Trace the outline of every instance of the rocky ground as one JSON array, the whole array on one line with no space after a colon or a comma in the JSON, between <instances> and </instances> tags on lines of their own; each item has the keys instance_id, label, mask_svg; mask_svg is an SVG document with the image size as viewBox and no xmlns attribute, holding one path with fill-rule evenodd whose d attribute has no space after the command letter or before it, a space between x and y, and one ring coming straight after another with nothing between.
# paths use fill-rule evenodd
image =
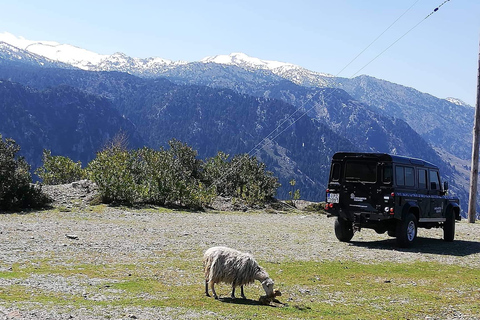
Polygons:
<instances>
[{"instance_id":1,"label":"rocky ground","mask_svg":"<svg viewBox=\"0 0 480 320\"><path fill-rule=\"evenodd\" d=\"M452 243L444 243L442 229L419 229L419 239L414 249L397 249L394 240L385 234L380 235L371 230L363 230L355 235L351 243L340 243L333 233L333 219L320 214L303 212L299 210L281 211L272 209L223 214L217 211L194 212L170 211L160 214L149 209L132 209L117 207L102 207L101 213L88 205L89 200L95 198L96 187L85 181L72 184L45 188L46 192L55 198L54 210L30 212L22 214L0 214L0 273L10 271L13 265L25 264L32 260L48 259L50 263L67 266L72 263L73 258L86 264L108 264L110 260L125 264L158 259L159 251L171 252L175 254L193 250L201 252L213 245L225 245L253 253L258 260L278 263L294 260L316 261L333 260L357 261L363 263L377 263L381 261L407 262L417 260L480 268L480 230L477 224L457 223L456 240ZM211 314L203 314L175 308L115 308L106 306L102 309L73 309L63 306L43 308L34 304L7 305L0 300L0 319L164 319L213 317ZM0 287L18 284L49 291L82 296L86 299L108 300L108 296L88 291L89 286L110 280L59 276L46 274L23 279L0 278ZM457 319L476 319L471 316L456 315ZM222 207L228 201L222 199Z\"/></svg>"}]
</instances>

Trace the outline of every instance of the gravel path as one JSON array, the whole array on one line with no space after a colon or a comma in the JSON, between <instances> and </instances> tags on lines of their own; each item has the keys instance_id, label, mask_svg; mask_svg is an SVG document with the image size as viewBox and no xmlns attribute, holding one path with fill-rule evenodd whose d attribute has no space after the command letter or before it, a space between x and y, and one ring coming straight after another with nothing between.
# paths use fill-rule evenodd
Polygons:
<instances>
[{"instance_id":1,"label":"gravel path","mask_svg":"<svg viewBox=\"0 0 480 320\"><path fill-rule=\"evenodd\" d=\"M139 261L154 261L161 258L164 252L197 260L201 269L201 257L195 255L213 245L224 245L253 253L258 260L278 263L294 260L322 261L326 260L355 261L363 263L378 263L383 261L406 262L417 260L438 262L480 268L480 224L457 223L456 239L452 244L442 241L443 233L441 229L419 229L419 239L414 249L397 249L393 238L365 229L355 235L351 243L340 243L333 233L333 219L324 215L301 212L275 213L260 211L241 213L159 211L150 209L136 210L104 207L96 213L97 207L86 207L82 209L69 211L62 205L66 212L55 210L18 214L0 214L0 272L8 272L15 265L46 259L53 265L67 266L81 261L86 264L107 264L112 261L119 263L134 264ZM202 318L208 314L200 314L180 308L145 308L119 309L106 307L102 310L70 309L66 306L45 309L32 303L11 307L0 300L0 319L153 319ZM0 288L14 283L49 291L79 295L89 299L108 300L108 292L98 296L85 290L90 286L113 281L109 279L98 279L60 276L56 275L36 275L26 279L0 278ZM197 279L187 279L183 281L202 283Z\"/></svg>"}]
</instances>

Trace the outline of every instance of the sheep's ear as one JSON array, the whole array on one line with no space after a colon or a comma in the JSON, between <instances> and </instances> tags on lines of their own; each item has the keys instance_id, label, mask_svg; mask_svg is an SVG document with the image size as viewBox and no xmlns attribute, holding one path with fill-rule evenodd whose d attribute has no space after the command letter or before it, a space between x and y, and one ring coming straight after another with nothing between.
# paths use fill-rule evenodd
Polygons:
<instances>
[{"instance_id":1,"label":"sheep's ear","mask_svg":"<svg viewBox=\"0 0 480 320\"><path fill-rule=\"evenodd\" d=\"M275 290L274 292L274 296L281 296L282 294L279 290Z\"/></svg>"}]
</instances>

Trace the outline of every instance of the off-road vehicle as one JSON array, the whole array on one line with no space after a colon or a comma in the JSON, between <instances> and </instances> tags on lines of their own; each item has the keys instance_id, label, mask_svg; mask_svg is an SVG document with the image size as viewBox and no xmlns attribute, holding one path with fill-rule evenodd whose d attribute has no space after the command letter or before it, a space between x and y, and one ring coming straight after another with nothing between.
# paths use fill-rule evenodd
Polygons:
<instances>
[{"instance_id":1,"label":"off-road vehicle","mask_svg":"<svg viewBox=\"0 0 480 320\"><path fill-rule=\"evenodd\" d=\"M333 155L326 197L326 209L329 216L335 216L334 230L339 241L348 242L352 239L355 231L359 231L363 228L372 228L378 233L388 232L390 236L396 237L397 243L400 247L410 247L416 239L418 227L426 228L443 227L444 241L453 241L455 233L455 221L461 219L458 198L447 195L448 182L441 183L438 167L424 160L380 153L352 153L340 152Z\"/></svg>"}]
</instances>

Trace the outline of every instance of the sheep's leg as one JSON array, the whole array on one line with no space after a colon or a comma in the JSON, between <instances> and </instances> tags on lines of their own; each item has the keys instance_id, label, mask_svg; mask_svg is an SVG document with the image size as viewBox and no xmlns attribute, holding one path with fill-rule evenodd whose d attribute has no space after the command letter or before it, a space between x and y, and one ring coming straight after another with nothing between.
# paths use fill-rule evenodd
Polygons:
<instances>
[{"instance_id":1,"label":"sheep's leg","mask_svg":"<svg viewBox=\"0 0 480 320\"><path fill-rule=\"evenodd\" d=\"M206 280L205 281L205 295L208 297L210 297L210 295L208 291L208 282L210 281Z\"/></svg>"},{"instance_id":2,"label":"sheep's leg","mask_svg":"<svg viewBox=\"0 0 480 320\"><path fill-rule=\"evenodd\" d=\"M232 289L231 298L234 299L235 299L235 285L236 287L235 283L235 281L232 285Z\"/></svg>"},{"instance_id":3,"label":"sheep's leg","mask_svg":"<svg viewBox=\"0 0 480 320\"><path fill-rule=\"evenodd\" d=\"M244 287L245 286L241 285L241 295L242 299L246 299L244 292Z\"/></svg>"},{"instance_id":4,"label":"sheep's leg","mask_svg":"<svg viewBox=\"0 0 480 320\"><path fill-rule=\"evenodd\" d=\"M214 285L216 284L213 282L211 284L212 294L213 292L213 297L218 300L218 297L215 291Z\"/></svg>"}]
</instances>

